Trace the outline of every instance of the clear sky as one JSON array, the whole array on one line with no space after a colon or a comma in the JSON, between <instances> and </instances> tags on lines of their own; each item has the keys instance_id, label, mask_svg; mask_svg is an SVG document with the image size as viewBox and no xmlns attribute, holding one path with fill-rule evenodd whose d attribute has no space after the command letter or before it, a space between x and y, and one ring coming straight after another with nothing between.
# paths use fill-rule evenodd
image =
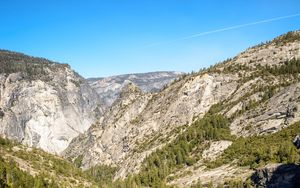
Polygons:
<instances>
[{"instance_id":1,"label":"clear sky","mask_svg":"<svg viewBox=\"0 0 300 188\"><path fill-rule=\"evenodd\" d=\"M69 64L78 72L85 77L99 77L119 74L168 70L189 72L193 70L198 70L235 55L248 47L273 38L288 31L300 29L300 15L256 24L251 24L240 27L234 27L228 30L223 28L246 24L279 17L300 14L300 0L205 0L86 0L0 0L0 48L21 52L34 56L44 57L56 61ZM202 33L220 29L220 31L208 34ZM199 36L189 37L199 33Z\"/></svg>"}]
</instances>

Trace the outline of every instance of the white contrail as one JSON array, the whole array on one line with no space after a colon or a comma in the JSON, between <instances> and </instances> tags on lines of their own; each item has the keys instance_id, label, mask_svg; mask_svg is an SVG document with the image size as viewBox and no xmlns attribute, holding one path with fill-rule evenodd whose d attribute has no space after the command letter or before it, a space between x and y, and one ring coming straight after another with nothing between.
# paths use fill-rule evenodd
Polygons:
<instances>
[{"instance_id":1,"label":"white contrail","mask_svg":"<svg viewBox=\"0 0 300 188\"><path fill-rule=\"evenodd\" d=\"M300 16L300 13L296 14L290 15L278 17L262 20L254 22L243 24L233 26L219 29L203 32L192 35L186 36L181 38L175 39L171 41L161 42L154 43L147 46L145 47L150 47L157 46L162 44L166 44L181 40L184 40L194 38L211 34L225 31L237 29L249 26L257 25L259 24L271 22L280 20L290 18L296 17Z\"/></svg>"}]
</instances>

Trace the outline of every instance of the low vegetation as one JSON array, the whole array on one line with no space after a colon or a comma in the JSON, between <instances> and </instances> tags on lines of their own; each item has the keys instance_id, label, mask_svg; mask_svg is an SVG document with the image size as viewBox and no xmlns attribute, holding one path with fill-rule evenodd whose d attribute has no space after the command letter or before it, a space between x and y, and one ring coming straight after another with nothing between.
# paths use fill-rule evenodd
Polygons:
<instances>
[{"instance_id":1,"label":"low vegetation","mask_svg":"<svg viewBox=\"0 0 300 188\"><path fill-rule=\"evenodd\" d=\"M49 180L45 178L42 174L35 176L33 176L28 173L21 170L20 169L16 163L12 160L8 162L7 162L0 156L0 187L29 187L42 188L46 187L51 188L57 188L59 187L55 182L53 179Z\"/></svg>"},{"instance_id":2,"label":"low vegetation","mask_svg":"<svg viewBox=\"0 0 300 188\"><path fill-rule=\"evenodd\" d=\"M256 168L264 165L271 162L276 163L291 163L300 164L300 151L293 145L292 141L296 135L300 133L300 121L276 133L272 134L256 136L249 137L243 138L243 137L236 139L230 147L225 150L221 157L207 165L212 168L222 165L230 163L234 160L240 166L250 166L250 168Z\"/></svg>"},{"instance_id":3,"label":"low vegetation","mask_svg":"<svg viewBox=\"0 0 300 188\"><path fill-rule=\"evenodd\" d=\"M300 60L296 59L292 59L292 60L287 61L282 64L282 65L270 67L265 67L265 70L273 75L277 76L284 75L292 75L297 78L299 77L300 69Z\"/></svg>"},{"instance_id":4,"label":"low vegetation","mask_svg":"<svg viewBox=\"0 0 300 188\"><path fill-rule=\"evenodd\" d=\"M3 150L12 150L12 147L17 145L16 144L8 140L1 138L0 139L0 154L1 152L0 161L0 186L1 188L12 187L33 187L40 188L45 187L54 188L59 187L56 182L52 179L47 178L42 174L41 174L34 176L29 173L24 171L20 169L18 165L12 158L8 158L7 156L3 155Z\"/></svg>"},{"instance_id":5,"label":"low vegetation","mask_svg":"<svg viewBox=\"0 0 300 188\"><path fill-rule=\"evenodd\" d=\"M78 163L81 163L82 157L78 158L75 164L59 157L55 156L34 148L29 148L12 141L0 137L0 188L19 187L49 188L64 187L83 187L118 188L116 187L125 188L131 188L138 187L134 179L130 177L123 181L119 180L113 182L113 178L118 168L105 165L98 165L85 171L77 167Z\"/></svg>"},{"instance_id":6,"label":"low vegetation","mask_svg":"<svg viewBox=\"0 0 300 188\"><path fill-rule=\"evenodd\" d=\"M118 169L117 167L113 167L106 165L99 165L92 167L84 172L87 176L92 178L95 182L98 182L102 184L112 184L113 178Z\"/></svg>"},{"instance_id":7,"label":"low vegetation","mask_svg":"<svg viewBox=\"0 0 300 188\"><path fill-rule=\"evenodd\" d=\"M276 45L281 46L285 45L285 44L297 41L300 41L300 33L298 32L291 31L283 35L276 38L272 41L270 42L274 42Z\"/></svg>"}]
</instances>

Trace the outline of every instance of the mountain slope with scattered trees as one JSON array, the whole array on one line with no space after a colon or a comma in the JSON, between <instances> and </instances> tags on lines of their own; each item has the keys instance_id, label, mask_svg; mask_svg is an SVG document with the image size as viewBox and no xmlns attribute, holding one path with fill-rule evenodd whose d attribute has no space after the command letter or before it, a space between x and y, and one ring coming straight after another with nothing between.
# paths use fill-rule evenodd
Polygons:
<instances>
[{"instance_id":1,"label":"mountain slope with scattered trees","mask_svg":"<svg viewBox=\"0 0 300 188\"><path fill-rule=\"evenodd\" d=\"M252 154L252 159L229 159L233 161L242 160L242 162L229 163L224 155L233 148L237 147L244 142L240 137L257 139L256 143L264 140L254 136L273 134L295 123L300 121L299 107L300 89L298 65L300 57L299 30L281 36L275 39L248 49L235 57L193 74L187 74L176 80L166 88L157 94L138 95L128 100L128 97L120 98L109 110L104 119L93 126L84 134L74 140L64 154L74 160L78 154L82 155L82 165L85 169L98 164L105 164L119 167L114 178L134 177L138 185L159 187L163 184L185 186L197 183L199 177L202 184L208 184L211 180L215 183L228 184L232 176L239 170L241 176L237 180L246 182L255 168L260 167L270 162L288 162L282 159L277 159L277 154L270 154L271 159L267 160L255 149ZM204 157L204 153L216 150L217 154L211 158ZM220 125L206 122L210 119L228 122ZM88 147L81 151L81 143ZM291 150L295 157L299 154L295 150ZM278 148L274 146L274 152L279 152ZM204 180L200 178L208 174ZM235 167L227 167L231 164ZM205 125L202 131L202 124ZM297 163L297 159L292 161Z\"/></svg>"}]
</instances>

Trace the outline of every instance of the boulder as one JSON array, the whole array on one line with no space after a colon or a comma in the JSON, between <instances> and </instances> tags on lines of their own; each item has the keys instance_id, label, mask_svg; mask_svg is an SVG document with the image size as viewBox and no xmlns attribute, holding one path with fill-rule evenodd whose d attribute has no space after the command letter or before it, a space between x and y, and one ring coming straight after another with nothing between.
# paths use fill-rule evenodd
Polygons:
<instances>
[{"instance_id":1,"label":"boulder","mask_svg":"<svg viewBox=\"0 0 300 188\"><path fill-rule=\"evenodd\" d=\"M293 142L294 144L297 148L298 149L300 149L300 136L298 135L297 135L294 140Z\"/></svg>"},{"instance_id":2,"label":"boulder","mask_svg":"<svg viewBox=\"0 0 300 188\"><path fill-rule=\"evenodd\" d=\"M261 188L259 187L276 188L281 188L279 187L289 188L300 187L300 168L298 165L292 164L272 164L263 168L257 169L255 173L253 174L251 178L256 187Z\"/></svg>"}]
</instances>

